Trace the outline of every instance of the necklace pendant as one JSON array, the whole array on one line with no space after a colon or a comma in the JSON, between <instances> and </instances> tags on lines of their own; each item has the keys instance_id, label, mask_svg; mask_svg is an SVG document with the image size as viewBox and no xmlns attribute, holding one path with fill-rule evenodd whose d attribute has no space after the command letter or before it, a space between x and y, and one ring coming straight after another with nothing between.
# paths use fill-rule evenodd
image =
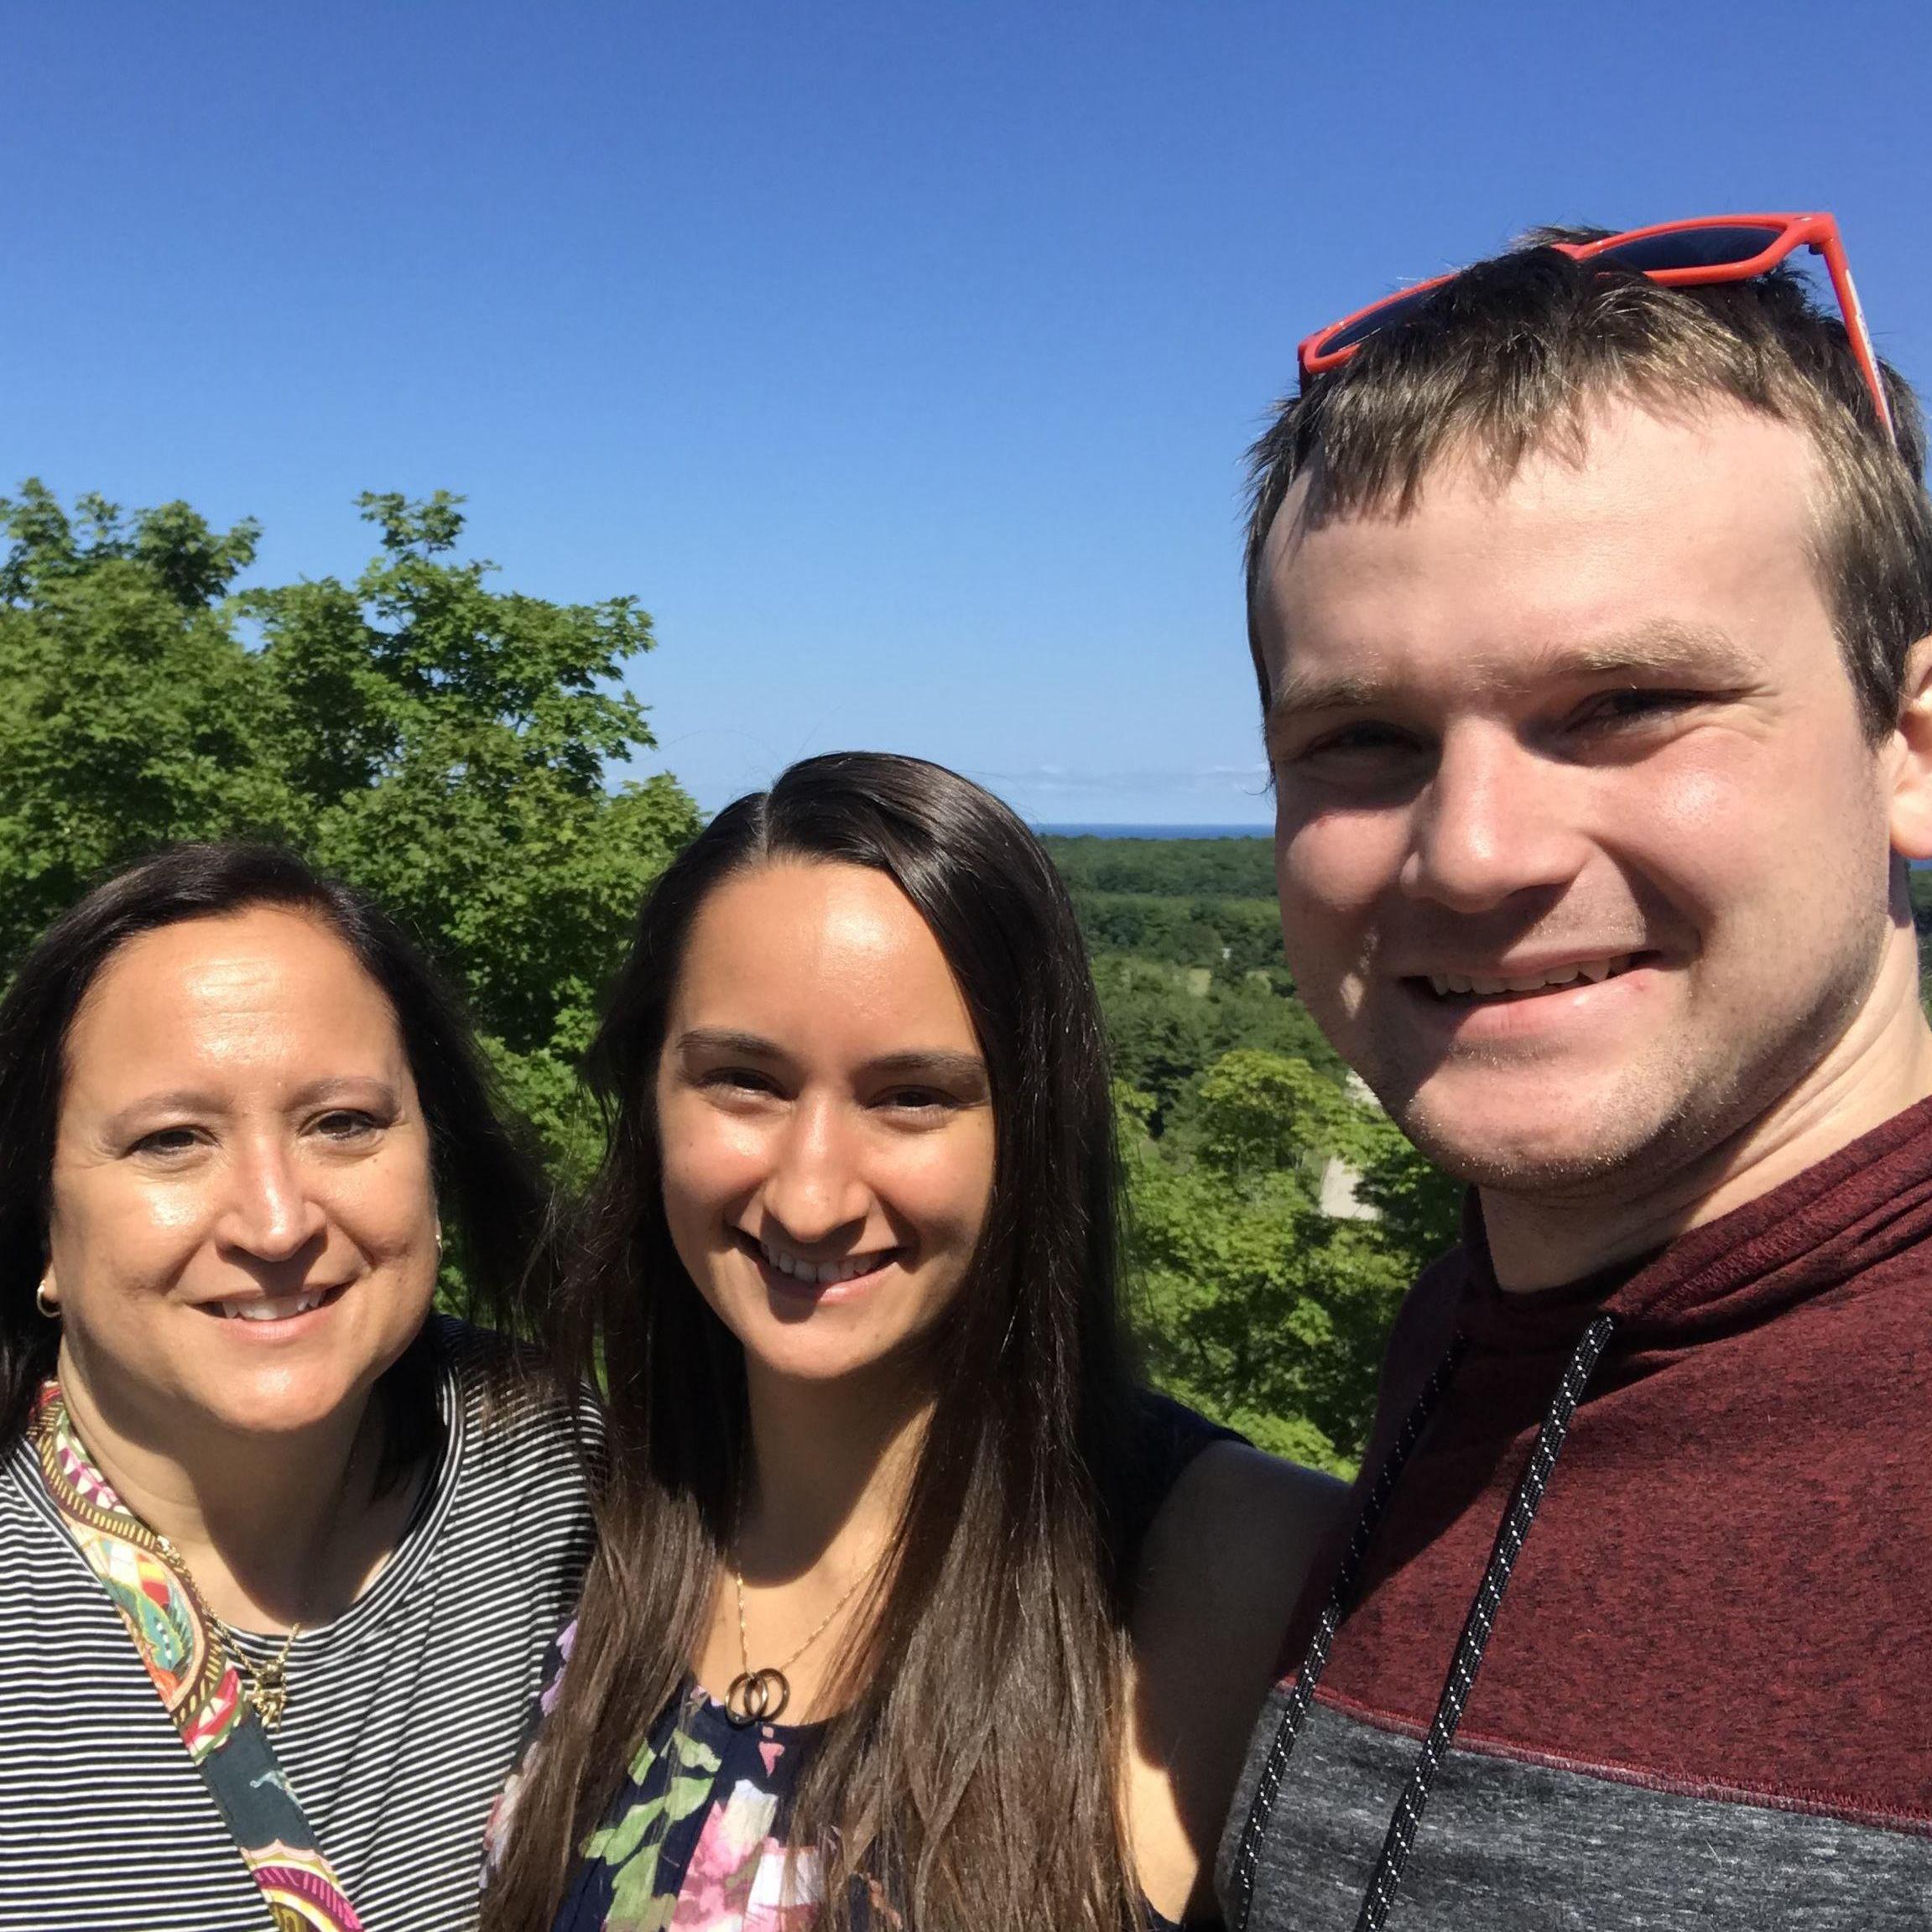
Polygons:
<instances>
[{"instance_id":1,"label":"necklace pendant","mask_svg":"<svg viewBox=\"0 0 1932 1932\"><path fill-rule=\"evenodd\" d=\"M253 1675L249 1689L250 1700L264 1729L273 1729L284 1711L287 1704L288 1692L284 1673L279 1664L271 1664Z\"/></svg>"},{"instance_id":2,"label":"necklace pendant","mask_svg":"<svg viewBox=\"0 0 1932 1932\"><path fill-rule=\"evenodd\" d=\"M741 1730L758 1723L777 1722L789 1704L791 1693L789 1681L782 1670L769 1667L743 1672L732 1680L722 1701L728 1721Z\"/></svg>"}]
</instances>

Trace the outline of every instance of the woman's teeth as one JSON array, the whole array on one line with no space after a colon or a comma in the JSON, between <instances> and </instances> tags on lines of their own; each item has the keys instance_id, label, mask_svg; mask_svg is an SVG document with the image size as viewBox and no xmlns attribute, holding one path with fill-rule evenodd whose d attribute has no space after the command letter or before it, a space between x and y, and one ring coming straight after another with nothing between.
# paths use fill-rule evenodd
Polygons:
<instances>
[{"instance_id":1,"label":"woman's teeth","mask_svg":"<svg viewBox=\"0 0 1932 1932\"><path fill-rule=\"evenodd\" d=\"M1431 975L1429 982L1437 997L1451 996L1496 997L1507 994L1531 992L1579 983L1597 983L1629 970L1634 962L1635 955L1557 966L1539 975L1501 978L1486 978L1452 974Z\"/></svg>"},{"instance_id":2,"label":"woman's teeth","mask_svg":"<svg viewBox=\"0 0 1932 1932\"><path fill-rule=\"evenodd\" d=\"M760 1241L757 1245L765 1261L773 1268L808 1285L822 1287L834 1285L872 1272L883 1266L895 1251L889 1250L816 1264Z\"/></svg>"},{"instance_id":3,"label":"woman's teeth","mask_svg":"<svg viewBox=\"0 0 1932 1932\"><path fill-rule=\"evenodd\" d=\"M224 1319L259 1322L284 1320L311 1311L320 1305L326 1298L326 1289L285 1295L225 1300L217 1304Z\"/></svg>"}]
</instances>

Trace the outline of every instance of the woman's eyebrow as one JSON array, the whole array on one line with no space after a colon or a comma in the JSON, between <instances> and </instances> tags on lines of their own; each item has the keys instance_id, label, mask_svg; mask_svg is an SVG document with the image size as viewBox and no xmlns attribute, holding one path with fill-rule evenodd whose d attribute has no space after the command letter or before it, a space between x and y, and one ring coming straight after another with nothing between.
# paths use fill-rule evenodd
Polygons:
<instances>
[{"instance_id":1,"label":"woman's eyebrow","mask_svg":"<svg viewBox=\"0 0 1932 1932\"><path fill-rule=\"evenodd\" d=\"M102 1122L109 1133L123 1132L158 1115L225 1116L230 1112L231 1098L211 1091L181 1086L145 1093L115 1109ZM285 1105L294 1111L347 1097L373 1101L379 1107L398 1107L401 1102L394 1087L378 1076L329 1076L307 1082L288 1096Z\"/></svg>"},{"instance_id":2,"label":"woman's eyebrow","mask_svg":"<svg viewBox=\"0 0 1932 1932\"><path fill-rule=\"evenodd\" d=\"M865 1071L874 1077L919 1075L962 1083L984 1085L987 1078L985 1063L979 1055L945 1049L919 1049L914 1048L886 1055L866 1062Z\"/></svg>"},{"instance_id":3,"label":"woman's eyebrow","mask_svg":"<svg viewBox=\"0 0 1932 1932\"><path fill-rule=\"evenodd\" d=\"M782 1050L774 1042L754 1034L733 1028L700 1027L688 1029L680 1034L674 1045L679 1053L695 1051L737 1055L752 1058L773 1059L783 1057Z\"/></svg>"},{"instance_id":4,"label":"woman's eyebrow","mask_svg":"<svg viewBox=\"0 0 1932 1932\"><path fill-rule=\"evenodd\" d=\"M349 1075L326 1076L305 1084L289 1096L289 1105L298 1110L333 1100L373 1100L378 1106L393 1108L400 1107L400 1096L390 1083L375 1074L365 1075Z\"/></svg>"},{"instance_id":5,"label":"woman's eyebrow","mask_svg":"<svg viewBox=\"0 0 1932 1932\"><path fill-rule=\"evenodd\" d=\"M945 1048L913 1048L896 1050L867 1060L862 1070L870 1077L906 1077L914 1075L984 1086L988 1078L982 1056ZM785 1060L788 1056L777 1043L758 1034L732 1028L700 1027L688 1029L677 1036L674 1049L680 1053L716 1053L767 1060Z\"/></svg>"},{"instance_id":6,"label":"woman's eyebrow","mask_svg":"<svg viewBox=\"0 0 1932 1932\"><path fill-rule=\"evenodd\" d=\"M227 1104L223 1097L206 1090L173 1088L143 1094L118 1107L102 1119L102 1128L110 1135L121 1133L158 1115L185 1114L201 1116L226 1113Z\"/></svg>"}]
</instances>

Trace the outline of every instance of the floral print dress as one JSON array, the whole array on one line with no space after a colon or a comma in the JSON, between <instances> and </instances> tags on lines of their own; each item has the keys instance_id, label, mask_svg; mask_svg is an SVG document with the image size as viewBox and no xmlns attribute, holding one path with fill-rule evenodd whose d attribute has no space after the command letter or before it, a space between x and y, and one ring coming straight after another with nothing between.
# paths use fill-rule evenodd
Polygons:
<instances>
[{"instance_id":1,"label":"floral print dress","mask_svg":"<svg viewBox=\"0 0 1932 1932\"><path fill-rule=\"evenodd\" d=\"M822 1894L819 1859L810 1850L786 1851L791 1799L804 1758L820 1726L733 1725L719 1703L692 1683L660 1718L634 1758L602 1826L586 1839L570 1889L555 1923L555 1932L804 1932Z\"/></svg>"}]
</instances>

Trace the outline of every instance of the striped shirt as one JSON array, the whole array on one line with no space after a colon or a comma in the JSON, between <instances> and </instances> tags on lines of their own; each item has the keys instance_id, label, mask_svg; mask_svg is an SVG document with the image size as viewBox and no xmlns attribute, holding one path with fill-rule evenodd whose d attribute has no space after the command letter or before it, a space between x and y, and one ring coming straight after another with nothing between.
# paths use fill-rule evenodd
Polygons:
<instances>
[{"instance_id":1,"label":"striped shirt","mask_svg":"<svg viewBox=\"0 0 1932 1932\"><path fill-rule=\"evenodd\" d=\"M474 1924L483 1829L535 1694L546 1648L574 1599L591 1544L590 1520L565 1414L525 1394L487 1398L493 1344L446 1320L440 1401L445 1437L436 1470L395 1552L363 1596L333 1624L298 1635L287 1660L288 1705L271 1741L321 1845L369 1932L456 1932ZM0 1932L264 1932L268 1914L117 1612L55 1517L30 1447L22 1440L0 1457ZM253 1660L279 1650L280 1638L242 1640Z\"/></svg>"}]
</instances>

